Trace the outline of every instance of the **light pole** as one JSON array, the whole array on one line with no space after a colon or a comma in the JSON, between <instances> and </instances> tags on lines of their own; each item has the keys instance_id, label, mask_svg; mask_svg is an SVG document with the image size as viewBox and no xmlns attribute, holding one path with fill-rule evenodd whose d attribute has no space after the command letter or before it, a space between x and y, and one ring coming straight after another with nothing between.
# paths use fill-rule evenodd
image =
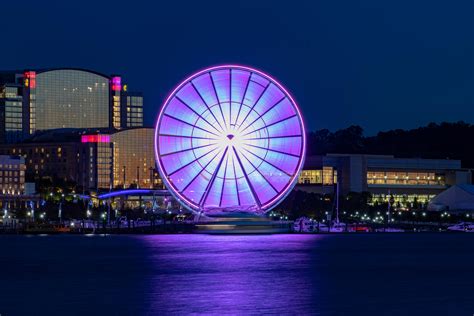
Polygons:
<instances>
[{"instance_id":1,"label":"light pole","mask_svg":"<svg viewBox=\"0 0 474 316\"><path fill-rule=\"evenodd\" d=\"M107 214L107 225L110 226L110 214L111 200L106 201L108 202L107 205L108 203Z\"/></svg>"},{"instance_id":2,"label":"light pole","mask_svg":"<svg viewBox=\"0 0 474 316\"><path fill-rule=\"evenodd\" d=\"M125 189L126 181L126 166L123 166L123 189Z\"/></svg>"},{"instance_id":3,"label":"light pole","mask_svg":"<svg viewBox=\"0 0 474 316\"><path fill-rule=\"evenodd\" d=\"M137 179L137 190L140 186L140 183L139 185L140 179L139 173L140 167L138 166L137 166L136 170L137 169L136 173Z\"/></svg>"},{"instance_id":4,"label":"light pole","mask_svg":"<svg viewBox=\"0 0 474 316\"><path fill-rule=\"evenodd\" d=\"M153 189L154 185L154 178L153 167L151 167L149 168L150 174L150 189Z\"/></svg>"},{"instance_id":5,"label":"light pole","mask_svg":"<svg viewBox=\"0 0 474 316\"><path fill-rule=\"evenodd\" d=\"M31 213L32 220L34 223L35 217L35 209L34 202L32 201L30 201Z\"/></svg>"}]
</instances>

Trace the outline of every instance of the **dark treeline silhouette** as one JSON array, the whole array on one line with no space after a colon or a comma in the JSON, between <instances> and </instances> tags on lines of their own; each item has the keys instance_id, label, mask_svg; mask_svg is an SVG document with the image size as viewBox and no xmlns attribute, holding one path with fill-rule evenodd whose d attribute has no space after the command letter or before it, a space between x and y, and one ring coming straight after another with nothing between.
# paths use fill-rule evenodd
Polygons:
<instances>
[{"instance_id":1,"label":"dark treeline silhouette","mask_svg":"<svg viewBox=\"0 0 474 316\"><path fill-rule=\"evenodd\" d=\"M308 155L319 155L330 153L389 154L398 157L421 158L452 159L461 159L463 167L470 168L474 168L474 147L472 143L474 138L474 126L462 121L453 123L444 122L439 124L435 123L431 123L424 127L408 130L399 129L383 132L379 132L376 136L364 137L362 127L353 125L347 128L334 132L324 129L309 133L307 142L308 146Z\"/></svg>"}]
</instances>

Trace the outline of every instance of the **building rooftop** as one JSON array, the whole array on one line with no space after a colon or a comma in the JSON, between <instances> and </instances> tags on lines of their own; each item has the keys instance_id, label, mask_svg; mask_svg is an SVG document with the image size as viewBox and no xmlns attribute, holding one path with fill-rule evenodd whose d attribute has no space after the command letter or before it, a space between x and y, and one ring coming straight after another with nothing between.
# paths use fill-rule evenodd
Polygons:
<instances>
[{"instance_id":1,"label":"building rooftop","mask_svg":"<svg viewBox=\"0 0 474 316\"><path fill-rule=\"evenodd\" d=\"M467 192L473 195L474 195L474 185L470 184L462 184L458 185L458 187Z\"/></svg>"}]
</instances>

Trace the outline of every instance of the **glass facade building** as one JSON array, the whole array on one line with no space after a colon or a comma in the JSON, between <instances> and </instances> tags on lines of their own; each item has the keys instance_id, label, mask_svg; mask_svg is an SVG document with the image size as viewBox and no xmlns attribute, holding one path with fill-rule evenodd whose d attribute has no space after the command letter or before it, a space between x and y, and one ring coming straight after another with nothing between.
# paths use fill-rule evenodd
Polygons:
<instances>
[{"instance_id":1,"label":"glass facade building","mask_svg":"<svg viewBox=\"0 0 474 316\"><path fill-rule=\"evenodd\" d=\"M36 74L36 105L35 130L43 130L59 128L83 128L106 127L109 125L109 78L90 72L69 69L41 72Z\"/></svg>"},{"instance_id":2,"label":"glass facade building","mask_svg":"<svg viewBox=\"0 0 474 316\"><path fill-rule=\"evenodd\" d=\"M4 119L0 119L0 143L14 143L26 139L37 131L65 128L106 128L118 130L126 128L143 126L143 97L141 93L128 91L128 87L120 76L109 76L88 70L64 68L64 69L28 70L22 72L10 71L0 71L0 97L1 111ZM16 89L16 92L9 91ZM14 93L16 97L11 97Z\"/></svg>"},{"instance_id":3,"label":"glass facade building","mask_svg":"<svg viewBox=\"0 0 474 316\"><path fill-rule=\"evenodd\" d=\"M154 150L154 128L136 128L120 131L110 135L110 140L113 144L113 177L114 187L121 187L126 188L130 187L149 188L162 186L161 180L157 175Z\"/></svg>"},{"instance_id":4,"label":"glass facade building","mask_svg":"<svg viewBox=\"0 0 474 316\"><path fill-rule=\"evenodd\" d=\"M122 117L125 121L121 125L128 128L139 127L143 126L143 96L138 93L129 93L123 98L123 102L125 102L125 105L121 107L125 110Z\"/></svg>"},{"instance_id":5,"label":"glass facade building","mask_svg":"<svg viewBox=\"0 0 474 316\"><path fill-rule=\"evenodd\" d=\"M0 130L0 141L12 143L19 141L22 137L23 116L22 103L23 98L20 86L10 85L0 86L0 123L4 128Z\"/></svg>"}]
</instances>

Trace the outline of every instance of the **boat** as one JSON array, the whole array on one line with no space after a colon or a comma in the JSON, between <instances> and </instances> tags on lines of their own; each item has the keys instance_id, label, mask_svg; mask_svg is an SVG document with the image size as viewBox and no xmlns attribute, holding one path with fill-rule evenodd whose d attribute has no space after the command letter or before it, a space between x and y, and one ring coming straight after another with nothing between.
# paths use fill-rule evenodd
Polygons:
<instances>
[{"instance_id":1,"label":"boat","mask_svg":"<svg viewBox=\"0 0 474 316\"><path fill-rule=\"evenodd\" d=\"M330 232L337 233L346 232L348 231L347 226L347 224L340 222L337 221L331 226L330 231Z\"/></svg>"},{"instance_id":2,"label":"boat","mask_svg":"<svg viewBox=\"0 0 474 316\"><path fill-rule=\"evenodd\" d=\"M214 216L206 216L198 221L195 225L195 233L214 234L263 234L286 233L291 232L291 222L285 221L274 221L265 217L247 213L236 213L226 214L222 213Z\"/></svg>"},{"instance_id":3,"label":"boat","mask_svg":"<svg viewBox=\"0 0 474 316\"><path fill-rule=\"evenodd\" d=\"M394 233L405 232L405 230L400 228L388 227L384 227L386 228L377 228L376 227L375 232L381 232Z\"/></svg>"},{"instance_id":4,"label":"boat","mask_svg":"<svg viewBox=\"0 0 474 316\"><path fill-rule=\"evenodd\" d=\"M293 231L295 232L302 233L309 233L314 231L314 221L306 217L300 217L294 221L293 227Z\"/></svg>"},{"instance_id":5,"label":"boat","mask_svg":"<svg viewBox=\"0 0 474 316\"><path fill-rule=\"evenodd\" d=\"M470 232L474 232L474 225L473 223L461 222L460 223L447 227L447 230L451 231Z\"/></svg>"}]
</instances>

